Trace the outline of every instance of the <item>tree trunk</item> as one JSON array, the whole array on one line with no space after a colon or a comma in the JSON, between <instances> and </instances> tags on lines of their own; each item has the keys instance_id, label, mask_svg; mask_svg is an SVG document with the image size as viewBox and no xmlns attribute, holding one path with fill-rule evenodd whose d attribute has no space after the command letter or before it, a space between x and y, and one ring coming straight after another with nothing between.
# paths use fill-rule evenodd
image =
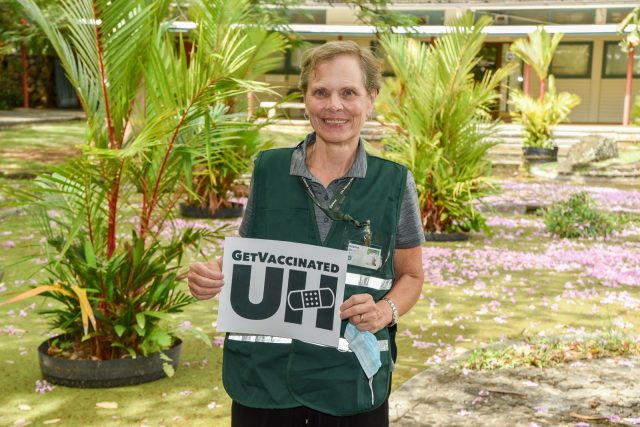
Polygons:
<instances>
[{"instance_id":1,"label":"tree trunk","mask_svg":"<svg viewBox=\"0 0 640 427\"><path fill-rule=\"evenodd\" d=\"M525 95L529 95L530 89L531 68L529 64L525 63L524 62L523 83L523 92Z\"/></svg>"},{"instance_id":2,"label":"tree trunk","mask_svg":"<svg viewBox=\"0 0 640 427\"><path fill-rule=\"evenodd\" d=\"M27 50L25 42L21 42L21 51L22 73L22 78L23 100L23 108L29 108L28 80L28 71ZM22 25L25 26L27 25L25 18L20 19Z\"/></svg>"}]
</instances>

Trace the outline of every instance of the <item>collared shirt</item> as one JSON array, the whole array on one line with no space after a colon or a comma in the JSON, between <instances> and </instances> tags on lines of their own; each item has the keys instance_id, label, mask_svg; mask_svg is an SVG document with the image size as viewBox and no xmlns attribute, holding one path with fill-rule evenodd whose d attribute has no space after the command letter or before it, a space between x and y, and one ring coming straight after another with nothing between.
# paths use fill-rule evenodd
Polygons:
<instances>
[{"instance_id":1,"label":"collared shirt","mask_svg":"<svg viewBox=\"0 0 640 427\"><path fill-rule=\"evenodd\" d=\"M362 140L359 141L354 162L345 175L332 181L327 188L315 177L311 173L306 163L306 153L307 147L315 143L315 133L311 133L297 146L292 155L290 169L290 175L300 176L308 180L309 185L322 205L326 207L333 196L350 178L364 178L367 170L366 154ZM402 202L395 247L399 249L411 248L424 243L424 234L422 229L416 187L412 174L408 172L404 197ZM316 220L320 236L323 242L331 229L332 220L318 207L314 205ZM251 186L249 197L239 232L240 236L246 236L253 218L252 199L253 184Z\"/></svg>"}]
</instances>

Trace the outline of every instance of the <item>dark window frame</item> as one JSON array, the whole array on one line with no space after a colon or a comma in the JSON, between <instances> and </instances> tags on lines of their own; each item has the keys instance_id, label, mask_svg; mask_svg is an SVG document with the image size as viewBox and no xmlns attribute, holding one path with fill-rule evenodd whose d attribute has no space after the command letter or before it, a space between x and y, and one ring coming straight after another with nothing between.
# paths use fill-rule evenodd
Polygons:
<instances>
[{"instance_id":1,"label":"dark window frame","mask_svg":"<svg viewBox=\"0 0 640 427\"><path fill-rule=\"evenodd\" d=\"M567 42L561 42L558 46L577 45L586 45L589 47L588 54L589 58L588 65L588 69L586 73L578 74L560 74L556 73L553 69L553 59L549 68L549 74L553 74L555 78L564 79L574 78L581 79L590 79L592 76L593 61L593 57L594 43L591 41L569 41Z\"/></svg>"},{"instance_id":2,"label":"dark window frame","mask_svg":"<svg viewBox=\"0 0 640 427\"><path fill-rule=\"evenodd\" d=\"M266 74L291 75L296 75L300 74L300 68L292 64L292 53L293 49L297 49L297 47L287 49L284 55L284 67L269 72ZM310 45L308 48L314 47L314 45L320 45L326 43L326 40L306 40L303 42Z\"/></svg>"},{"instance_id":3,"label":"dark window frame","mask_svg":"<svg viewBox=\"0 0 640 427\"><path fill-rule=\"evenodd\" d=\"M601 79L626 79L626 72L621 74L608 75L606 74L607 58L607 46L615 45L619 46L619 41L605 41L603 48L603 55L601 75ZM632 76L633 79L640 78L640 72L636 73L633 73ZM626 59L625 62L626 64Z\"/></svg>"}]
</instances>

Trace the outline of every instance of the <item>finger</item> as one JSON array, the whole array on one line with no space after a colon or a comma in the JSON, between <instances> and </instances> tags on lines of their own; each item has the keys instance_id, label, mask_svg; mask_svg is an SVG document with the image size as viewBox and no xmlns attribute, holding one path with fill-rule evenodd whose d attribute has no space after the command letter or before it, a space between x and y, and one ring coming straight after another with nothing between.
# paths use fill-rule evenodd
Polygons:
<instances>
[{"instance_id":1,"label":"finger","mask_svg":"<svg viewBox=\"0 0 640 427\"><path fill-rule=\"evenodd\" d=\"M205 263L206 266L215 271L221 271L221 266L217 260L216 259L212 259Z\"/></svg>"},{"instance_id":2,"label":"finger","mask_svg":"<svg viewBox=\"0 0 640 427\"><path fill-rule=\"evenodd\" d=\"M213 289L220 288L224 283L224 281L220 279L212 279L205 277L199 275L193 272L189 272L187 276L189 285L191 287L206 289L210 288Z\"/></svg>"},{"instance_id":3,"label":"finger","mask_svg":"<svg viewBox=\"0 0 640 427\"><path fill-rule=\"evenodd\" d=\"M200 300L213 298L220 293L222 287L203 287L195 285L190 286L190 291L192 295L196 298Z\"/></svg>"},{"instance_id":4,"label":"finger","mask_svg":"<svg viewBox=\"0 0 640 427\"><path fill-rule=\"evenodd\" d=\"M341 311L347 310L352 307L356 305L362 304L368 302L373 302L372 296L368 294L355 294L343 302L340 307Z\"/></svg>"},{"instance_id":5,"label":"finger","mask_svg":"<svg viewBox=\"0 0 640 427\"><path fill-rule=\"evenodd\" d=\"M213 280L198 275L191 271L188 275L188 284L190 292L198 299L208 299L218 294L225 282L221 280Z\"/></svg>"},{"instance_id":6,"label":"finger","mask_svg":"<svg viewBox=\"0 0 640 427\"><path fill-rule=\"evenodd\" d=\"M223 275L218 266L217 267L211 264L212 263L218 264L214 261L206 264L204 263L195 263L190 266L190 272L192 271L201 276L206 278L215 280L219 280L223 279Z\"/></svg>"},{"instance_id":7,"label":"finger","mask_svg":"<svg viewBox=\"0 0 640 427\"><path fill-rule=\"evenodd\" d=\"M340 315L340 319L345 319L359 316L360 314L364 314L372 311L375 309L375 305L372 300L351 306L351 307L344 310L341 310ZM358 319L355 319L354 323L358 323Z\"/></svg>"}]
</instances>

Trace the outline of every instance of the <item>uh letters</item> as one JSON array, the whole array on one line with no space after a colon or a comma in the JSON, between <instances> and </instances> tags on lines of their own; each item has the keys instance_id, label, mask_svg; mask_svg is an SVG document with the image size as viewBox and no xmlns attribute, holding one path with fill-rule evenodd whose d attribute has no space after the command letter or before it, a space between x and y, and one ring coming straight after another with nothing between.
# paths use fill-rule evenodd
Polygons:
<instances>
[{"instance_id":1,"label":"uh letters","mask_svg":"<svg viewBox=\"0 0 640 427\"><path fill-rule=\"evenodd\" d=\"M286 294L286 304L283 322L302 325L303 313L309 309L316 309L316 328L332 330L335 316L336 303L335 298L337 290L338 277L321 273L319 289L307 290L307 271L295 269L288 269L288 280ZM285 268L266 266L262 298L261 302L253 303L249 298L252 268L261 268L252 265L234 264L233 268L230 298L231 307L238 315L250 320L267 320L277 313L281 305Z\"/></svg>"}]
</instances>

